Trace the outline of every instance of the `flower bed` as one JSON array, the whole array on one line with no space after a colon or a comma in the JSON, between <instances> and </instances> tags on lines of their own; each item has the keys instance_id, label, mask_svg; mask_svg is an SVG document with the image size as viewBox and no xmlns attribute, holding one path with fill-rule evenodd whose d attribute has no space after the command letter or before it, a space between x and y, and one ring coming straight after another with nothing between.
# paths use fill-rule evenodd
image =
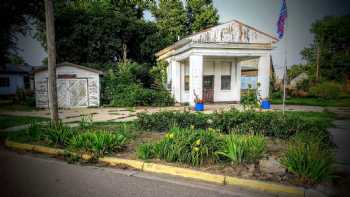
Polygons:
<instances>
[{"instance_id":1,"label":"flower bed","mask_svg":"<svg viewBox=\"0 0 350 197\"><path fill-rule=\"evenodd\" d=\"M330 125L331 115L324 113L288 113L284 116L277 112L260 113L231 111L208 115L200 113L178 112L162 112L149 115L145 114L138 114L139 118L136 122L124 123L115 123L93 124L84 119L78 128L67 127L62 124L55 127L34 125L17 135L11 136L11 140L62 148L76 152L93 154L95 158L107 155L130 159L138 159L171 165L190 168L212 173L264 180L268 180L283 183L308 185L331 180L333 175L333 167L334 157L331 151L330 140L326 128Z\"/></svg>"}]
</instances>

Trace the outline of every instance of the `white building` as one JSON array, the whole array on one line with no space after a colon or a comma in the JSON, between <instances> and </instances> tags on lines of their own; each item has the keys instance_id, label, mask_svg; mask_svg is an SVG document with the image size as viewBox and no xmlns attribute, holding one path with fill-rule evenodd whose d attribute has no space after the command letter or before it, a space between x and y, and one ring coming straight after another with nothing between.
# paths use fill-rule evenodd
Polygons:
<instances>
[{"instance_id":1,"label":"white building","mask_svg":"<svg viewBox=\"0 0 350 197\"><path fill-rule=\"evenodd\" d=\"M58 64L56 69L57 79L57 88L58 104L60 108L90 107L96 107L100 105L100 76L102 72L94 69L66 62ZM36 102L36 106L40 108L48 108L48 73L47 66L36 68L34 72L35 90Z\"/></svg>"},{"instance_id":2,"label":"white building","mask_svg":"<svg viewBox=\"0 0 350 197\"><path fill-rule=\"evenodd\" d=\"M190 105L194 105L195 94L202 98L207 102L240 102L241 93L247 88L247 84L251 83L255 88L257 83L260 83L259 91L262 98L267 98L269 95L269 90L271 70L271 50L278 39L268 34L235 20L213 27L207 29L189 36L160 51L156 55L159 60L164 60L169 63L167 80L169 88L177 103L190 103Z\"/></svg>"}]
</instances>

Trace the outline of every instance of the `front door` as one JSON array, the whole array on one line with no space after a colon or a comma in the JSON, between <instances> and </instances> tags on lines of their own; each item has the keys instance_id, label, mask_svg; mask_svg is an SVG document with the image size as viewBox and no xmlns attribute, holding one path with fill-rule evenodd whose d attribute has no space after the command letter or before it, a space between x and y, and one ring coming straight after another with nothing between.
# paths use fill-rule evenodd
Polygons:
<instances>
[{"instance_id":1,"label":"front door","mask_svg":"<svg viewBox=\"0 0 350 197\"><path fill-rule=\"evenodd\" d=\"M203 76L203 99L205 102L209 102L209 103L214 101L214 75L207 75Z\"/></svg>"}]
</instances>

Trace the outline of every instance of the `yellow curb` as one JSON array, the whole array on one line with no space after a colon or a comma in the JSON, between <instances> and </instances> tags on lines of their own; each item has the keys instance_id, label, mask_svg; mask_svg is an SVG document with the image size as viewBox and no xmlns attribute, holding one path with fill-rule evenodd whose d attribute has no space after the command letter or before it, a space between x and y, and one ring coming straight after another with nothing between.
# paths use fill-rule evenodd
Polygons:
<instances>
[{"instance_id":1,"label":"yellow curb","mask_svg":"<svg viewBox=\"0 0 350 197\"><path fill-rule=\"evenodd\" d=\"M33 147L33 151L40 152L38 153L43 153L51 155L62 155L64 154L64 150L63 149L51 148L43 146L35 145Z\"/></svg>"},{"instance_id":2,"label":"yellow curb","mask_svg":"<svg viewBox=\"0 0 350 197\"><path fill-rule=\"evenodd\" d=\"M12 148L24 150L28 151L32 151L34 146L35 145L27 144L19 143L12 141L6 140L5 143L6 146Z\"/></svg>"},{"instance_id":3,"label":"yellow curb","mask_svg":"<svg viewBox=\"0 0 350 197\"><path fill-rule=\"evenodd\" d=\"M112 166L114 166L118 164L124 164L130 166L139 170L142 170L143 168L144 162L135 160L122 159L113 157L102 157L104 158L99 158L99 161L107 163Z\"/></svg>"},{"instance_id":4,"label":"yellow curb","mask_svg":"<svg viewBox=\"0 0 350 197\"><path fill-rule=\"evenodd\" d=\"M88 161L92 159L94 157L92 156L94 155L85 153L80 156L83 160L84 160Z\"/></svg>"},{"instance_id":5,"label":"yellow curb","mask_svg":"<svg viewBox=\"0 0 350 197\"><path fill-rule=\"evenodd\" d=\"M284 193L288 194L292 196L304 196L304 189L291 186L287 186L279 184L260 181L243 179L234 177L226 176L225 179L225 183L229 185L233 185L251 188L251 189L260 190L273 193Z\"/></svg>"},{"instance_id":6,"label":"yellow curb","mask_svg":"<svg viewBox=\"0 0 350 197\"><path fill-rule=\"evenodd\" d=\"M151 163L146 163L142 161L123 159L118 158L114 157L104 157L99 159L99 161L104 162L112 166L120 164L124 164L143 171L147 172L160 173L178 176L200 180L209 182L239 186L257 190L260 190L273 193L286 194L292 196L304 196L305 190L301 188L291 186L287 186L279 184L253 180L243 179L234 177L219 175L212 174L189 169ZM63 155L65 151L62 149L58 149L35 145L19 143L7 140L6 140L5 144L7 147L24 150L30 151L34 151L47 154L54 155ZM90 160L93 156L89 154L82 154L80 157L85 160ZM70 153L72 154L79 155L76 153Z\"/></svg>"},{"instance_id":7,"label":"yellow curb","mask_svg":"<svg viewBox=\"0 0 350 197\"><path fill-rule=\"evenodd\" d=\"M172 175L179 176L201 180L209 182L219 183L220 184L224 184L225 177L221 175L210 174L208 173L193 170L175 167L157 164L149 163L144 163L143 170L143 171L147 172L151 172L168 174Z\"/></svg>"}]
</instances>

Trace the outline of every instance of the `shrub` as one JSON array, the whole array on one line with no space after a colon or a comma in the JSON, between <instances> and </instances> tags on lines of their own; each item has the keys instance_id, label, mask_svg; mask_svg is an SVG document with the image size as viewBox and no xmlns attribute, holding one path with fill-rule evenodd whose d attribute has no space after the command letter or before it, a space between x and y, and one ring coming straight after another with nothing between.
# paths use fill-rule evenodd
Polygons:
<instances>
[{"instance_id":1,"label":"shrub","mask_svg":"<svg viewBox=\"0 0 350 197\"><path fill-rule=\"evenodd\" d=\"M176 126L182 128L187 128L191 126L194 126L194 128L201 128L203 129L208 128L208 115L200 113L181 112L177 112L163 111L165 112L160 112L151 114L141 113L137 114L138 117L137 122L138 126L143 129L148 130L158 131L160 132L169 130L171 127Z\"/></svg>"},{"instance_id":2,"label":"shrub","mask_svg":"<svg viewBox=\"0 0 350 197\"><path fill-rule=\"evenodd\" d=\"M310 184L329 180L333 178L333 172L334 156L332 152L327 145L322 142L322 137L312 134L304 133L300 133L295 136L291 141L286 152L280 162L287 167L288 171L292 172L298 176L301 182Z\"/></svg>"},{"instance_id":3,"label":"shrub","mask_svg":"<svg viewBox=\"0 0 350 197\"><path fill-rule=\"evenodd\" d=\"M145 68L147 66L131 62L126 62L124 63L120 63L116 66L114 70L109 70L104 80L103 84L104 88L103 95L103 100L109 104L109 105L121 107L142 106L168 106L174 104L174 100L168 91L161 85L152 84L152 88L146 87L139 81L139 77L144 79L148 79L147 83L143 84L150 84Z\"/></svg>"},{"instance_id":4,"label":"shrub","mask_svg":"<svg viewBox=\"0 0 350 197\"><path fill-rule=\"evenodd\" d=\"M149 143L144 143L146 144L142 144L138 146L136 150L137 156L139 159L146 160L151 159L155 157L155 150L154 145Z\"/></svg>"},{"instance_id":5,"label":"shrub","mask_svg":"<svg viewBox=\"0 0 350 197\"><path fill-rule=\"evenodd\" d=\"M114 151L117 151L122 148L122 147L126 142L126 137L123 135L117 132L112 133L103 131L98 131L94 132L88 131L72 137L69 143L69 147L72 149L79 150L84 152L93 153L96 157L102 156L106 154L108 154Z\"/></svg>"},{"instance_id":6,"label":"shrub","mask_svg":"<svg viewBox=\"0 0 350 197\"><path fill-rule=\"evenodd\" d=\"M242 96L241 100L241 104L242 104L244 110L253 110L257 108L259 108L259 100L260 94L259 96L258 90L252 89L252 87L249 83L248 88L246 95ZM257 88L259 88L260 85L258 84Z\"/></svg>"},{"instance_id":7,"label":"shrub","mask_svg":"<svg viewBox=\"0 0 350 197\"><path fill-rule=\"evenodd\" d=\"M214 128L224 133L229 133L232 131L243 134L262 134L268 136L283 138L288 138L298 132L321 132L328 135L327 128L331 119L325 118L321 116L313 119L311 117L317 114L306 115L302 115L307 113L291 112L285 113L284 115L280 112L262 112L260 113L251 111L243 112L232 110L227 112L219 112L208 115L209 114L184 112L162 112L150 114L146 114L144 113L138 114L137 124L141 129L159 131L166 131L174 125L181 128L188 128L192 126L198 129Z\"/></svg>"},{"instance_id":8,"label":"shrub","mask_svg":"<svg viewBox=\"0 0 350 197\"><path fill-rule=\"evenodd\" d=\"M155 151L157 156L161 159L172 162L179 162L189 164L193 166L199 166L205 163L209 162L213 162L216 160L215 153L219 148L221 142L220 142L218 134L213 129L205 130L195 130L192 128L183 129L179 128L172 128L167 134L160 142L155 145Z\"/></svg>"},{"instance_id":9,"label":"shrub","mask_svg":"<svg viewBox=\"0 0 350 197\"><path fill-rule=\"evenodd\" d=\"M217 153L219 155L230 160L233 163L238 163L238 164L246 162L254 162L261 157L264 151L266 146L266 142L263 136L261 135L244 135L231 133L224 138L224 142L223 145Z\"/></svg>"},{"instance_id":10,"label":"shrub","mask_svg":"<svg viewBox=\"0 0 350 197\"><path fill-rule=\"evenodd\" d=\"M281 91L277 91L272 93L272 98L275 99L281 99L283 96L283 92Z\"/></svg>"},{"instance_id":11,"label":"shrub","mask_svg":"<svg viewBox=\"0 0 350 197\"><path fill-rule=\"evenodd\" d=\"M66 126L61 122L57 125L50 125L47 130L46 135L49 142L50 143L54 145L58 145L65 146L69 144L69 140L75 135L75 132L73 128Z\"/></svg>"},{"instance_id":12,"label":"shrub","mask_svg":"<svg viewBox=\"0 0 350 197\"><path fill-rule=\"evenodd\" d=\"M342 88L343 87L339 84L335 82L334 82L326 81L328 82L323 82L311 87L309 91L310 95L321 98L326 99L335 99L339 98Z\"/></svg>"}]
</instances>

